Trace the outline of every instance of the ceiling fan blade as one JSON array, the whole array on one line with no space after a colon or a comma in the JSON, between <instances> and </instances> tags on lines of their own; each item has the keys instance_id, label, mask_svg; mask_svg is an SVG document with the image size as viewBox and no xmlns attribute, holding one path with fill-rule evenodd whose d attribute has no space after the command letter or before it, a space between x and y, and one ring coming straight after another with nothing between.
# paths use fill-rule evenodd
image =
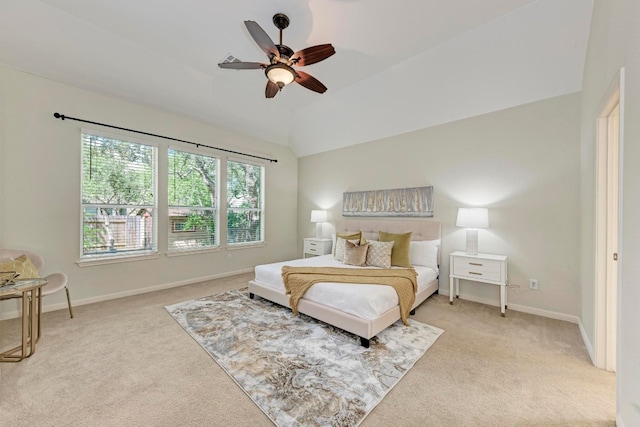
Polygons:
<instances>
[{"instance_id":1,"label":"ceiling fan blade","mask_svg":"<svg viewBox=\"0 0 640 427\"><path fill-rule=\"evenodd\" d=\"M328 88L318 80L310 75L301 71L296 70L297 77L296 75L295 81L306 88L319 93L324 93Z\"/></svg>"},{"instance_id":2,"label":"ceiling fan blade","mask_svg":"<svg viewBox=\"0 0 640 427\"><path fill-rule=\"evenodd\" d=\"M234 69L238 70L247 69L255 69L266 68L267 64L260 63L256 62L230 62L226 63L219 63L218 66L225 69Z\"/></svg>"},{"instance_id":3,"label":"ceiling fan blade","mask_svg":"<svg viewBox=\"0 0 640 427\"><path fill-rule=\"evenodd\" d=\"M294 53L291 58L294 65L303 66L312 64L323 60L329 57L335 53L335 48L330 44L321 44L323 45L318 45L307 48Z\"/></svg>"},{"instance_id":4,"label":"ceiling fan blade","mask_svg":"<svg viewBox=\"0 0 640 427\"><path fill-rule=\"evenodd\" d=\"M279 91L279 87L274 83L270 80L267 80L267 84L265 90L265 94L266 98L273 98Z\"/></svg>"},{"instance_id":5,"label":"ceiling fan blade","mask_svg":"<svg viewBox=\"0 0 640 427\"><path fill-rule=\"evenodd\" d=\"M272 55L278 58L281 57L277 48L274 43L264 30L254 21L244 21L247 28L249 32L253 38L260 47L271 59Z\"/></svg>"}]
</instances>

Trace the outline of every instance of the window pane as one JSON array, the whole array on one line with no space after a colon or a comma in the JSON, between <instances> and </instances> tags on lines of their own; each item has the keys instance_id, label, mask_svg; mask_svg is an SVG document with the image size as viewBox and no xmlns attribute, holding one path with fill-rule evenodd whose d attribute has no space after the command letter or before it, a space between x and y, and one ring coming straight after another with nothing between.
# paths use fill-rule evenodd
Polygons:
<instances>
[{"instance_id":1,"label":"window pane","mask_svg":"<svg viewBox=\"0 0 640 427\"><path fill-rule=\"evenodd\" d=\"M218 185L217 180L218 158L170 149L168 149L168 184L169 206L168 210L169 222L168 238L169 250L191 250L217 246L218 242L216 222L218 218Z\"/></svg>"},{"instance_id":2,"label":"window pane","mask_svg":"<svg viewBox=\"0 0 640 427\"><path fill-rule=\"evenodd\" d=\"M116 208L107 205L103 206L85 205L83 209L83 256L102 256L121 255L138 251L148 251L154 249L153 234L153 209L122 207Z\"/></svg>"},{"instance_id":3,"label":"window pane","mask_svg":"<svg viewBox=\"0 0 640 427\"><path fill-rule=\"evenodd\" d=\"M237 209L237 210L228 210L228 243L239 243L258 242L262 241L261 212L259 211Z\"/></svg>"},{"instance_id":4,"label":"window pane","mask_svg":"<svg viewBox=\"0 0 640 427\"><path fill-rule=\"evenodd\" d=\"M95 135L83 134L83 182L82 193L83 203L98 203L118 205L154 205L155 153L155 147Z\"/></svg>"},{"instance_id":5,"label":"window pane","mask_svg":"<svg viewBox=\"0 0 640 427\"><path fill-rule=\"evenodd\" d=\"M168 153L169 179L168 190L170 206L182 206L205 207L217 208L217 158L169 149Z\"/></svg>"},{"instance_id":6,"label":"window pane","mask_svg":"<svg viewBox=\"0 0 640 427\"><path fill-rule=\"evenodd\" d=\"M227 161L227 198L228 222L227 226L228 244L238 243L263 242L263 195L262 191L264 175L264 166L234 161Z\"/></svg>"},{"instance_id":7,"label":"window pane","mask_svg":"<svg viewBox=\"0 0 640 427\"><path fill-rule=\"evenodd\" d=\"M102 136L83 133L82 138L82 204L83 212L81 256L112 256L156 249L154 212L155 204L155 172L156 164L155 147Z\"/></svg>"},{"instance_id":8,"label":"window pane","mask_svg":"<svg viewBox=\"0 0 640 427\"><path fill-rule=\"evenodd\" d=\"M217 246L217 229L216 225L217 211L192 208L169 208L169 250L191 250Z\"/></svg>"}]
</instances>

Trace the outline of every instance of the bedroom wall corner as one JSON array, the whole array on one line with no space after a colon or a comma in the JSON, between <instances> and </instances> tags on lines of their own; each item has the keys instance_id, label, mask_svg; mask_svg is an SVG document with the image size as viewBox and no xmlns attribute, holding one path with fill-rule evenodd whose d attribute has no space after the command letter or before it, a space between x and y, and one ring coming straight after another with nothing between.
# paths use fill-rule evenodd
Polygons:
<instances>
[{"instance_id":1,"label":"bedroom wall corner","mask_svg":"<svg viewBox=\"0 0 640 427\"><path fill-rule=\"evenodd\" d=\"M489 229L479 231L480 252L509 255L509 302L521 306L553 312L575 317L579 315L579 245L580 109L580 93L573 93L476 117L341 149L299 158L298 224L298 254L302 253L301 237L314 236L313 224L309 223L309 211L321 207L329 210L329 222L341 218L342 192L434 185L435 220L441 221L443 235L440 292L448 295L448 253L465 248L465 230L454 226L458 207L471 206L489 207ZM461 296L498 303L498 290L493 286L462 281ZM540 291L529 291L528 278L539 279Z\"/></svg>"}]
</instances>

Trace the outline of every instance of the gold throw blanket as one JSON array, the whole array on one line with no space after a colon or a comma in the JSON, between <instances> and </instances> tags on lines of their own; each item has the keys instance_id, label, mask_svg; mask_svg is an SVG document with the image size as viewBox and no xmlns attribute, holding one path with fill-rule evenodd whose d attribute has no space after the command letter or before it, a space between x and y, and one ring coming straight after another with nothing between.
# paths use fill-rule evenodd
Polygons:
<instances>
[{"instance_id":1,"label":"gold throw blanket","mask_svg":"<svg viewBox=\"0 0 640 427\"><path fill-rule=\"evenodd\" d=\"M404 324L408 325L407 319L412 306L415 301L415 297L417 290L417 274L413 268L409 269L363 269L328 267L300 267L282 266L282 275L286 291L290 295L290 305L294 314L298 314L297 307L299 301L308 289L316 283L325 282L364 284L375 284L392 286L398 295L401 317Z\"/></svg>"}]
</instances>

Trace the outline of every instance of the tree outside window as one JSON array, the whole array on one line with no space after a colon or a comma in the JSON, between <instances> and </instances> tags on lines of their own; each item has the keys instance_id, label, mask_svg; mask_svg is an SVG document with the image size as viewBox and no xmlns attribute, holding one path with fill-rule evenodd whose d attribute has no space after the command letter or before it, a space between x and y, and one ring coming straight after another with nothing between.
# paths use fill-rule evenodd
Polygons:
<instances>
[{"instance_id":1,"label":"tree outside window","mask_svg":"<svg viewBox=\"0 0 640 427\"><path fill-rule=\"evenodd\" d=\"M227 164L227 244L240 244L264 242L264 199L263 194L264 166L230 159Z\"/></svg>"}]
</instances>

